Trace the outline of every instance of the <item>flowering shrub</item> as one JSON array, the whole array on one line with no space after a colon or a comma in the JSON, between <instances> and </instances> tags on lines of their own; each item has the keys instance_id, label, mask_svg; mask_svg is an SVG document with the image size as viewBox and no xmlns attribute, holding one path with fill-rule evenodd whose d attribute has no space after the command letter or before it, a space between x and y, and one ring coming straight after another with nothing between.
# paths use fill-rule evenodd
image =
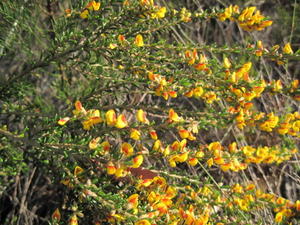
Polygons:
<instances>
[{"instance_id":1,"label":"flowering shrub","mask_svg":"<svg viewBox=\"0 0 300 225\"><path fill-rule=\"evenodd\" d=\"M53 73L52 87L59 105L45 119L32 121L48 111L37 102L33 103L30 99L14 103L5 102L6 113L21 111L31 123L36 123L39 127L29 125L21 131L13 132L7 123L1 130L5 146L13 146L12 139L24 144L22 159L29 162L27 170L32 172L40 168L51 175L50 181L62 195L50 207L47 219L52 224L131 224L140 225L163 224L175 225L234 224L261 224L282 223L296 221L300 211L300 199L288 199L281 196L269 183L266 189L258 182L254 170L262 171L265 167L279 167L293 159L299 165L298 147L300 135L300 117L299 110L300 92L298 79L277 77L269 74L267 66L263 67L266 61L280 70L288 70L289 62L299 57L298 51L293 51L290 42L270 47L259 40L252 39L252 32L264 32L274 22L255 7L240 7L232 4L226 8L216 8L192 11L185 8L174 8L149 0L133 0L115 1L89 1L82 5L72 5L53 21L53 31L57 34L49 51L44 50L41 58L32 67L26 67L18 76L41 76L45 67ZM213 21L224 25L231 23L248 37L246 44L233 46L219 46L215 44L182 44L167 35L179 27L199 21L204 22ZM11 98L11 90L4 85L1 91ZM28 93L26 86L19 93Z\"/></svg>"}]
</instances>

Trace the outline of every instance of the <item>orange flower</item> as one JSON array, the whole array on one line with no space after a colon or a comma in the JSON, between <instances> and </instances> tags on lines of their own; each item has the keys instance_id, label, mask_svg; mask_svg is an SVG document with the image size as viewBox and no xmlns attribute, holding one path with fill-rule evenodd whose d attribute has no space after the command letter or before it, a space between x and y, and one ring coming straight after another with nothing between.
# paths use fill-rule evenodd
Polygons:
<instances>
[{"instance_id":1,"label":"orange flower","mask_svg":"<svg viewBox=\"0 0 300 225\"><path fill-rule=\"evenodd\" d=\"M149 132L150 136L153 140L157 140L158 138L157 134L155 130L150 130Z\"/></svg>"},{"instance_id":2,"label":"orange flower","mask_svg":"<svg viewBox=\"0 0 300 225\"><path fill-rule=\"evenodd\" d=\"M78 225L78 220L76 215L73 215L70 219L68 225Z\"/></svg>"},{"instance_id":3,"label":"orange flower","mask_svg":"<svg viewBox=\"0 0 300 225\"><path fill-rule=\"evenodd\" d=\"M111 146L109 142L107 141L105 141L101 143L101 145L104 151L107 152L109 151Z\"/></svg>"},{"instance_id":4,"label":"orange flower","mask_svg":"<svg viewBox=\"0 0 300 225\"><path fill-rule=\"evenodd\" d=\"M118 40L121 44L125 42L126 40L125 36L120 34L119 36L118 34Z\"/></svg>"},{"instance_id":5,"label":"orange flower","mask_svg":"<svg viewBox=\"0 0 300 225\"><path fill-rule=\"evenodd\" d=\"M61 214L58 208L53 212L53 213L51 217L52 217L52 220L57 220L55 221L59 222L61 218Z\"/></svg>"}]
</instances>

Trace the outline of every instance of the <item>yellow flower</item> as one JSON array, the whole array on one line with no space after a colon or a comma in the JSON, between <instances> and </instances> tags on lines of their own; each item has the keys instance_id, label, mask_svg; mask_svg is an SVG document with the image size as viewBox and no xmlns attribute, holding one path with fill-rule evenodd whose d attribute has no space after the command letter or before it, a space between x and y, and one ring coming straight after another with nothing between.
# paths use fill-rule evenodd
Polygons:
<instances>
[{"instance_id":1,"label":"yellow flower","mask_svg":"<svg viewBox=\"0 0 300 225\"><path fill-rule=\"evenodd\" d=\"M115 165L111 162L109 162L106 167L107 171L108 174L111 175L115 174L117 169Z\"/></svg>"},{"instance_id":2,"label":"yellow flower","mask_svg":"<svg viewBox=\"0 0 300 225\"><path fill-rule=\"evenodd\" d=\"M70 17L72 12L71 9L67 8L69 9L65 9L65 11L66 17Z\"/></svg>"},{"instance_id":3,"label":"yellow flower","mask_svg":"<svg viewBox=\"0 0 300 225\"><path fill-rule=\"evenodd\" d=\"M275 220L276 223L280 223L283 219L283 211L280 211L276 213Z\"/></svg>"},{"instance_id":4,"label":"yellow flower","mask_svg":"<svg viewBox=\"0 0 300 225\"><path fill-rule=\"evenodd\" d=\"M197 158L190 158L188 161L188 163L192 166L193 166L197 165L199 161L198 160Z\"/></svg>"},{"instance_id":5,"label":"yellow flower","mask_svg":"<svg viewBox=\"0 0 300 225\"><path fill-rule=\"evenodd\" d=\"M99 140L100 142L100 137L99 137L92 139L89 143L89 148L92 149L96 149L98 146Z\"/></svg>"},{"instance_id":6,"label":"yellow flower","mask_svg":"<svg viewBox=\"0 0 300 225\"><path fill-rule=\"evenodd\" d=\"M74 170L74 176L76 176L84 172L84 168L83 170L80 166L76 166Z\"/></svg>"},{"instance_id":7,"label":"yellow flower","mask_svg":"<svg viewBox=\"0 0 300 225\"><path fill-rule=\"evenodd\" d=\"M152 149L156 151L160 150L161 149L161 145L162 145L160 140L156 140L153 145Z\"/></svg>"},{"instance_id":8,"label":"yellow flower","mask_svg":"<svg viewBox=\"0 0 300 225\"><path fill-rule=\"evenodd\" d=\"M89 129L94 125L102 122L102 120L100 116L100 111L98 110L89 110L87 113L87 118L82 122L83 126L83 129L87 130L91 130Z\"/></svg>"},{"instance_id":9,"label":"yellow flower","mask_svg":"<svg viewBox=\"0 0 300 225\"><path fill-rule=\"evenodd\" d=\"M202 96L204 92L204 91L202 87L197 87L193 89L193 96L197 98Z\"/></svg>"},{"instance_id":10,"label":"yellow flower","mask_svg":"<svg viewBox=\"0 0 300 225\"><path fill-rule=\"evenodd\" d=\"M113 126L115 125L117 120L116 118L116 114L114 110L112 109L108 111L107 111L105 115L106 117L106 121L109 126Z\"/></svg>"},{"instance_id":11,"label":"yellow flower","mask_svg":"<svg viewBox=\"0 0 300 225\"><path fill-rule=\"evenodd\" d=\"M137 208L138 204L138 200L139 196L138 194L132 194L127 200L128 204L128 208L130 209L135 208Z\"/></svg>"},{"instance_id":12,"label":"yellow flower","mask_svg":"<svg viewBox=\"0 0 300 225\"><path fill-rule=\"evenodd\" d=\"M131 138L135 140L139 140L141 135L140 131L136 129L131 129L130 134L130 138Z\"/></svg>"},{"instance_id":13,"label":"yellow flower","mask_svg":"<svg viewBox=\"0 0 300 225\"><path fill-rule=\"evenodd\" d=\"M121 177L125 177L126 176L128 172L126 168L126 167L123 166L119 168L118 167L114 175L118 178Z\"/></svg>"},{"instance_id":14,"label":"yellow flower","mask_svg":"<svg viewBox=\"0 0 300 225\"><path fill-rule=\"evenodd\" d=\"M178 131L181 138L184 139L188 138L190 134L190 132L188 130L184 129L179 129Z\"/></svg>"},{"instance_id":15,"label":"yellow flower","mask_svg":"<svg viewBox=\"0 0 300 225\"><path fill-rule=\"evenodd\" d=\"M223 64L224 68L228 69L231 68L231 64L228 58L226 57L224 57L223 60Z\"/></svg>"},{"instance_id":16,"label":"yellow flower","mask_svg":"<svg viewBox=\"0 0 300 225\"><path fill-rule=\"evenodd\" d=\"M158 138L157 134L155 130L150 130L149 132L151 139L155 140L159 139Z\"/></svg>"},{"instance_id":17,"label":"yellow flower","mask_svg":"<svg viewBox=\"0 0 300 225\"><path fill-rule=\"evenodd\" d=\"M277 124L279 120L280 119L276 116L275 116L273 112L268 114L268 119L259 125L259 128L264 131L271 132L274 127L276 127Z\"/></svg>"},{"instance_id":18,"label":"yellow flower","mask_svg":"<svg viewBox=\"0 0 300 225\"><path fill-rule=\"evenodd\" d=\"M78 225L78 220L76 215L73 215L70 219L68 223L68 225Z\"/></svg>"},{"instance_id":19,"label":"yellow flower","mask_svg":"<svg viewBox=\"0 0 300 225\"><path fill-rule=\"evenodd\" d=\"M139 34L138 34L135 39L134 43L137 47L141 47L144 46L143 36Z\"/></svg>"},{"instance_id":20,"label":"yellow flower","mask_svg":"<svg viewBox=\"0 0 300 225\"><path fill-rule=\"evenodd\" d=\"M209 158L211 159L207 160L207 162L206 162L209 168L210 167L212 166L214 161L213 162L213 158Z\"/></svg>"},{"instance_id":21,"label":"yellow flower","mask_svg":"<svg viewBox=\"0 0 300 225\"><path fill-rule=\"evenodd\" d=\"M144 219L142 220L140 220L134 223L136 224L133 225L151 225L151 224L148 220Z\"/></svg>"},{"instance_id":22,"label":"yellow flower","mask_svg":"<svg viewBox=\"0 0 300 225\"><path fill-rule=\"evenodd\" d=\"M84 9L80 14L80 16L83 20L84 19L88 18L89 14L89 10L88 9Z\"/></svg>"},{"instance_id":23,"label":"yellow flower","mask_svg":"<svg viewBox=\"0 0 300 225\"><path fill-rule=\"evenodd\" d=\"M293 51L291 47L290 43L289 43L285 44L285 45L283 49L283 52L287 54L293 54Z\"/></svg>"},{"instance_id":24,"label":"yellow flower","mask_svg":"<svg viewBox=\"0 0 300 225\"><path fill-rule=\"evenodd\" d=\"M166 7L160 7L156 12L151 14L151 16L154 20L154 18L160 19L165 17L166 11Z\"/></svg>"},{"instance_id":25,"label":"yellow flower","mask_svg":"<svg viewBox=\"0 0 300 225\"><path fill-rule=\"evenodd\" d=\"M176 112L171 108L169 111L169 122L172 122L170 123L175 122L179 122L181 118L180 118Z\"/></svg>"},{"instance_id":26,"label":"yellow flower","mask_svg":"<svg viewBox=\"0 0 300 225\"><path fill-rule=\"evenodd\" d=\"M58 124L62 126L66 124L70 119L70 117L66 117L61 119L58 121Z\"/></svg>"},{"instance_id":27,"label":"yellow flower","mask_svg":"<svg viewBox=\"0 0 300 225\"><path fill-rule=\"evenodd\" d=\"M75 110L73 110L73 114L76 116L81 115L85 115L87 113L83 106L82 106L81 102L77 100L74 105L75 105Z\"/></svg>"},{"instance_id":28,"label":"yellow flower","mask_svg":"<svg viewBox=\"0 0 300 225\"><path fill-rule=\"evenodd\" d=\"M140 5L143 6L153 6L154 5L154 1L152 0L140 0Z\"/></svg>"},{"instance_id":29,"label":"yellow flower","mask_svg":"<svg viewBox=\"0 0 300 225\"><path fill-rule=\"evenodd\" d=\"M133 155L134 150L131 144L130 144L126 142L122 144L121 147L121 152L125 154L127 156L129 156Z\"/></svg>"},{"instance_id":30,"label":"yellow flower","mask_svg":"<svg viewBox=\"0 0 300 225\"><path fill-rule=\"evenodd\" d=\"M188 156L189 152L186 152L176 155L175 161L178 162L183 163L181 162L185 162L188 158Z\"/></svg>"},{"instance_id":31,"label":"yellow flower","mask_svg":"<svg viewBox=\"0 0 300 225\"><path fill-rule=\"evenodd\" d=\"M149 124L149 121L146 117L146 113L141 109L139 109L136 114L136 117L138 121L142 123Z\"/></svg>"},{"instance_id":32,"label":"yellow flower","mask_svg":"<svg viewBox=\"0 0 300 225\"><path fill-rule=\"evenodd\" d=\"M115 127L120 128L120 129L128 126L128 123L126 119L125 115L121 114L122 115L119 115L116 121Z\"/></svg>"},{"instance_id":33,"label":"yellow flower","mask_svg":"<svg viewBox=\"0 0 300 225\"><path fill-rule=\"evenodd\" d=\"M214 102L213 101L219 100L218 99L215 93L216 92L211 91L207 92L206 92L203 97L205 99L206 103L210 104Z\"/></svg>"},{"instance_id":34,"label":"yellow flower","mask_svg":"<svg viewBox=\"0 0 300 225\"><path fill-rule=\"evenodd\" d=\"M143 155L139 155L134 158L133 159L133 165L131 165L132 168L136 168L140 167L140 166L143 162Z\"/></svg>"},{"instance_id":35,"label":"yellow flower","mask_svg":"<svg viewBox=\"0 0 300 225\"><path fill-rule=\"evenodd\" d=\"M99 2L94 1L90 1L85 7L85 9L87 9L93 11L98 11L100 8L101 3Z\"/></svg>"}]
</instances>

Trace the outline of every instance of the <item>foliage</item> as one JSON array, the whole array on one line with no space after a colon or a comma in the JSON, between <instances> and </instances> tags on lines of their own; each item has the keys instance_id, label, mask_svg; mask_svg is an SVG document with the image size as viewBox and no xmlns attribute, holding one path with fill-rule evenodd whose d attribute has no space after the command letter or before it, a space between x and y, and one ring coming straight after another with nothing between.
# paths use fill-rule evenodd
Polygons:
<instances>
[{"instance_id":1,"label":"foliage","mask_svg":"<svg viewBox=\"0 0 300 225\"><path fill-rule=\"evenodd\" d=\"M6 224L133 224L137 225L162 224L277 224L297 223L300 210L298 149L300 134L299 102L300 98L299 80L289 72L300 56L293 45L287 41L272 46L254 37L262 37L274 22L253 6L231 5L227 7L187 8L173 4L166 5L148 0L135 0L79 1L59 3L51 0L39 2L27 0L24 4L17 1L7 1L0 3L2 22L0 39L2 74L0 86L1 111L0 182L1 206L1 223ZM223 42L213 39L195 43L193 33L188 31L192 23L208 27L204 36L210 37L215 33L219 34L229 29ZM282 193L282 180L287 177L295 180L292 184L293 195ZM232 42L238 34L244 37L243 41Z\"/></svg>"}]
</instances>

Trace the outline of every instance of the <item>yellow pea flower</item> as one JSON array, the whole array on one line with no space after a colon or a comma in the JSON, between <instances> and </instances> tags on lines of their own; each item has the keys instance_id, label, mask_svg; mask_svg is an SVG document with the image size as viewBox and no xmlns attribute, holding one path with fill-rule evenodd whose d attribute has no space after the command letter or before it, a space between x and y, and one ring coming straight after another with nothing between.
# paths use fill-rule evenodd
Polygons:
<instances>
[{"instance_id":1,"label":"yellow pea flower","mask_svg":"<svg viewBox=\"0 0 300 225\"><path fill-rule=\"evenodd\" d=\"M146 113L141 109L139 109L136 114L136 117L138 121L142 123L149 124L149 121L146 117Z\"/></svg>"},{"instance_id":2,"label":"yellow pea flower","mask_svg":"<svg viewBox=\"0 0 300 225\"><path fill-rule=\"evenodd\" d=\"M101 3L99 2L94 1L90 1L86 6L85 8L93 11L98 11L100 8Z\"/></svg>"},{"instance_id":3,"label":"yellow pea flower","mask_svg":"<svg viewBox=\"0 0 300 225\"><path fill-rule=\"evenodd\" d=\"M113 126L115 125L117 120L115 111L112 109L108 111L107 111L105 115L106 117L106 121L109 126Z\"/></svg>"},{"instance_id":4,"label":"yellow pea flower","mask_svg":"<svg viewBox=\"0 0 300 225\"><path fill-rule=\"evenodd\" d=\"M122 144L121 147L121 152L125 154L127 156L129 156L133 155L134 150L131 144L130 144L126 142Z\"/></svg>"},{"instance_id":5,"label":"yellow pea flower","mask_svg":"<svg viewBox=\"0 0 300 225\"><path fill-rule=\"evenodd\" d=\"M140 138L141 134L139 130L135 129L131 129L130 135L130 139L131 138L135 140L140 140Z\"/></svg>"},{"instance_id":6,"label":"yellow pea flower","mask_svg":"<svg viewBox=\"0 0 300 225\"><path fill-rule=\"evenodd\" d=\"M124 128L128 126L128 123L126 119L125 115L122 114L118 116L116 122L115 127L119 128L121 128L119 129Z\"/></svg>"},{"instance_id":7,"label":"yellow pea flower","mask_svg":"<svg viewBox=\"0 0 300 225\"><path fill-rule=\"evenodd\" d=\"M68 225L78 225L78 220L76 215L73 215L70 219L68 223Z\"/></svg>"},{"instance_id":8,"label":"yellow pea flower","mask_svg":"<svg viewBox=\"0 0 300 225\"><path fill-rule=\"evenodd\" d=\"M74 170L74 176L76 176L84 172L84 169L79 166L76 166Z\"/></svg>"},{"instance_id":9,"label":"yellow pea flower","mask_svg":"<svg viewBox=\"0 0 300 225\"><path fill-rule=\"evenodd\" d=\"M74 105L75 106L75 110L73 110L73 114L76 116L84 114L82 115L85 115L87 113L83 106L82 107L82 103L81 102L77 100Z\"/></svg>"},{"instance_id":10,"label":"yellow pea flower","mask_svg":"<svg viewBox=\"0 0 300 225\"><path fill-rule=\"evenodd\" d=\"M193 96L197 98L202 96L204 92L204 91L202 87L197 87L193 89Z\"/></svg>"},{"instance_id":11,"label":"yellow pea flower","mask_svg":"<svg viewBox=\"0 0 300 225\"><path fill-rule=\"evenodd\" d=\"M143 47L144 45L143 36L139 34L138 34L135 39L134 44L138 47Z\"/></svg>"},{"instance_id":12,"label":"yellow pea flower","mask_svg":"<svg viewBox=\"0 0 300 225\"><path fill-rule=\"evenodd\" d=\"M139 155L134 158L133 159L133 165L130 166L133 168L139 168L142 163L143 163L143 158L144 160L143 155Z\"/></svg>"},{"instance_id":13,"label":"yellow pea flower","mask_svg":"<svg viewBox=\"0 0 300 225\"><path fill-rule=\"evenodd\" d=\"M92 139L89 143L89 148L92 149L96 149L98 146L99 140L100 142L100 137L99 137Z\"/></svg>"},{"instance_id":14,"label":"yellow pea flower","mask_svg":"<svg viewBox=\"0 0 300 225\"><path fill-rule=\"evenodd\" d=\"M278 211L280 212L276 213L275 218L275 222L280 223L283 219L283 211Z\"/></svg>"},{"instance_id":15,"label":"yellow pea flower","mask_svg":"<svg viewBox=\"0 0 300 225\"><path fill-rule=\"evenodd\" d=\"M151 139L155 140L159 139L158 138L157 134L155 130L150 130L149 132Z\"/></svg>"},{"instance_id":16,"label":"yellow pea flower","mask_svg":"<svg viewBox=\"0 0 300 225\"><path fill-rule=\"evenodd\" d=\"M109 162L106 167L107 171L107 174L111 175L115 174L117 169L115 165L111 162Z\"/></svg>"},{"instance_id":17,"label":"yellow pea flower","mask_svg":"<svg viewBox=\"0 0 300 225\"><path fill-rule=\"evenodd\" d=\"M88 18L89 14L89 10L88 9L84 9L80 14L80 16L83 20L84 19Z\"/></svg>"},{"instance_id":18,"label":"yellow pea flower","mask_svg":"<svg viewBox=\"0 0 300 225\"><path fill-rule=\"evenodd\" d=\"M194 157L195 158L190 158L188 161L188 163L192 166L193 166L197 165L199 161L198 160L198 159Z\"/></svg>"},{"instance_id":19,"label":"yellow pea flower","mask_svg":"<svg viewBox=\"0 0 300 225\"><path fill-rule=\"evenodd\" d=\"M223 64L224 68L228 69L231 68L231 64L230 60L226 57L224 57L223 60Z\"/></svg>"},{"instance_id":20,"label":"yellow pea flower","mask_svg":"<svg viewBox=\"0 0 300 225\"><path fill-rule=\"evenodd\" d=\"M61 119L58 121L58 124L62 126L66 124L70 119L70 117L66 117Z\"/></svg>"},{"instance_id":21,"label":"yellow pea flower","mask_svg":"<svg viewBox=\"0 0 300 225\"><path fill-rule=\"evenodd\" d=\"M207 160L207 162L206 162L209 168L210 167L212 166L214 161L213 162L213 158L209 158L211 159Z\"/></svg>"},{"instance_id":22,"label":"yellow pea flower","mask_svg":"<svg viewBox=\"0 0 300 225\"><path fill-rule=\"evenodd\" d=\"M176 112L172 109L170 109L169 112L169 122L172 122L170 123L175 122L179 122L181 119Z\"/></svg>"},{"instance_id":23,"label":"yellow pea flower","mask_svg":"<svg viewBox=\"0 0 300 225\"><path fill-rule=\"evenodd\" d=\"M290 43L289 43L285 44L285 45L283 49L283 52L287 54L293 54L293 51L291 47Z\"/></svg>"},{"instance_id":24,"label":"yellow pea flower","mask_svg":"<svg viewBox=\"0 0 300 225\"><path fill-rule=\"evenodd\" d=\"M138 200L139 196L138 194L133 194L129 197L128 197L127 201L128 203L128 207L129 209L136 208L137 208L138 204Z\"/></svg>"},{"instance_id":25,"label":"yellow pea flower","mask_svg":"<svg viewBox=\"0 0 300 225\"><path fill-rule=\"evenodd\" d=\"M133 225L151 225L151 224L148 220L144 219L142 220L140 220L134 223L136 224Z\"/></svg>"},{"instance_id":26,"label":"yellow pea flower","mask_svg":"<svg viewBox=\"0 0 300 225\"><path fill-rule=\"evenodd\" d=\"M184 129L179 129L178 132L181 138L184 139L188 138L190 134L190 132L188 130Z\"/></svg>"}]
</instances>

